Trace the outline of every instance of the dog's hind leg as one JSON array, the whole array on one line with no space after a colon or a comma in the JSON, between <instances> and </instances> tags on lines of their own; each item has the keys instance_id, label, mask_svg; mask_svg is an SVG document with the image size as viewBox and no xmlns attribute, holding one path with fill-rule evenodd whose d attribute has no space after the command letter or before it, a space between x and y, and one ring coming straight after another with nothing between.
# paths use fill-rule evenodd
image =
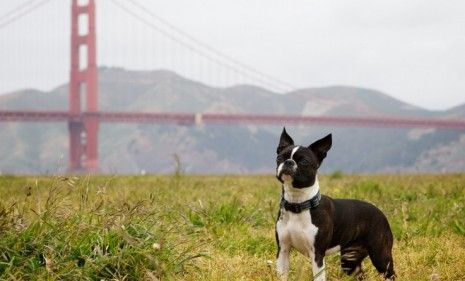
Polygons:
<instances>
[{"instance_id":1,"label":"dog's hind leg","mask_svg":"<svg viewBox=\"0 0 465 281\"><path fill-rule=\"evenodd\" d=\"M371 261L379 273L383 274L385 280L394 280L396 275L395 275L392 255L391 250L390 248L386 247L385 247L381 249L370 249L369 253Z\"/></svg>"},{"instance_id":2,"label":"dog's hind leg","mask_svg":"<svg viewBox=\"0 0 465 281\"><path fill-rule=\"evenodd\" d=\"M354 275L358 280L362 280L364 277L364 273L362 269L361 264L364 258L368 255L368 251L364 247L360 246L352 246L341 249L341 267L344 272L349 275Z\"/></svg>"},{"instance_id":3,"label":"dog's hind leg","mask_svg":"<svg viewBox=\"0 0 465 281\"><path fill-rule=\"evenodd\" d=\"M378 272L382 273L386 281L387 280L393 280L395 279L395 275L393 263L393 260L390 254L388 255L383 255L383 256L375 254L373 255L370 254L370 258L371 260Z\"/></svg>"},{"instance_id":4,"label":"dog's hind leg","mask_svg":"<svg viewBox=\"0 0 465 281\"><path fill-rule=\"evenodd\" d=\"M393 240L393 236L386 218L375 228L376 230L371 236L371 238L368 242L368 250L370 258L373 264L379 273L383 274L384 280L394 280L396 277L394 270L394 265L392 255Z\"/></svg>"}]
</instances>

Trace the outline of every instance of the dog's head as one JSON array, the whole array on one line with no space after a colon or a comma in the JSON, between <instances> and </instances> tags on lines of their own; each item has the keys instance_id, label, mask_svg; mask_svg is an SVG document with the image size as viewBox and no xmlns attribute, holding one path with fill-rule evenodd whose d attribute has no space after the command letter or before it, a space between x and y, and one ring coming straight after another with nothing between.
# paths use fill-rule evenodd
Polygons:
<instances>
[{"instance_id":1,"label":"dog's head","mask_svg":"<svg viewBox=\"0 0 465 281\"><path fill-rule=\"evenodd\" d=\"M315 181L317 171L332 145L332 135L330 134L321 139L316 141L308 146L295 146L292 138L286 132L285 127L283 129L277 149L277 171L276 176L279 181L291 183L294 188L302 188L312 186Z\"/></svg>"}]
</instances>

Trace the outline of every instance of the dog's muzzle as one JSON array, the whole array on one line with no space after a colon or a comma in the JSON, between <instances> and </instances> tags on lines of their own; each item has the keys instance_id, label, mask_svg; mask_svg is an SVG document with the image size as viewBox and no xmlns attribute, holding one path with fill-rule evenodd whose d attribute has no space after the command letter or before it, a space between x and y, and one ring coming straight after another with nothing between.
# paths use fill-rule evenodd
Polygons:
<instances>
[{"instance_id":1,"label":"dog's muzzle","mask_svg":"<svg viewBox=\"0 0 465 281\"><path fill-rule=\"evenodd\" d=\"M295 174L297 169L297 165L295 161L292 159L288 159L279 165L278 170L278 174L277 175L279 179L283 179L282 178L283 175L291 177L294 177Z\"/></svg>"}]
</instances>

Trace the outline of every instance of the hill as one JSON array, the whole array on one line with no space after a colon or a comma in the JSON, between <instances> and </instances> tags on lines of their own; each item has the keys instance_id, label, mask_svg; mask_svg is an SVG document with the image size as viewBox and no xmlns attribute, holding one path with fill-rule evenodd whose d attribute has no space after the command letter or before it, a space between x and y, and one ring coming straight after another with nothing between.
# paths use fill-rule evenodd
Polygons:
<instances>
[{"instance_id":1,"label":"hill","mask_svg":"<svg viewBox=\"0 0 465 281\"><path fill-rule=\"evenodd\" d=\"M465 118L465 106L457 107L447 111L430 111L404 103L380 92L368 89L341 86L303 89L286 94L280 94L250 85L242 85L226 88L213 87L187 79L168 71L131 71L115 68L100 68L99 73L99 105L101 110L154 112L159 111L184 112L246 112L279 114L328 115L348 115L365 116L378 115L401 116L439 116ZM180 158L184 170L189 173L274 173L275 149L282 126L232 126L212 125L200 127L136 124L102 124L100 134L100 154L102 173L138 173L143 170L152 173L171 173L175 168L175 155ZM334 147L324 165L324 171L370 172L465 171L465 163L456 160L465 153L464 139L460 132L427 130L326 127L317 126L311 127L297 126L288 129L298 143L307 144L326 133L332 132L334 136ZM5 137L0 138L0 170L4 173L51 173L63 171L67 163L67 125L54 123L44 124L0 123L0 134ZM67 85L62 85L49 92L24 90L0 96L0 110L9 109L63 110L67 108Z\"/></svg>"}]
</instances>

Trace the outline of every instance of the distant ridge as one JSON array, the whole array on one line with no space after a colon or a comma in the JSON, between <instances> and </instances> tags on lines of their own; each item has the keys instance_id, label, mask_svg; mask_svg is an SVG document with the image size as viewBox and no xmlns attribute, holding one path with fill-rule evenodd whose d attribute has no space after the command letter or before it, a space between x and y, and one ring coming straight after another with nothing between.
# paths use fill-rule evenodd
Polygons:
<instances>
[{"instance_id":1,"label":"distant ridge","mask_svg":"<svg viewBox=\"0 0 465 281\"><path fill-rule=\"evenodd\" d=\"M287 94L279 94L251 85L240 85L223 88L213 87L187 79L167 70L147 71L130 71L119 68L100 68L99 73L99 105L102 110L152 112L160 111L181 112L211 112L283 114L334 116L348 115L353 116L401 116L465 118L465 104L445 111L431 111L402 102L376 90L343 86L301 89ZM216 126L194 127L138 124L103 124L100 133L100 151L102 172L134 174L144 170L150 173L171 173L174 168L173 155L179 155L187 173L274 173L274 152L281 126ZM393 129L326 127L308 127L301 126L289 128L299 143L306 144L325 133L332 132L334 136L334 146L324 164L323 171L340 170L350 172L434 172L465 171L465 163L458 160L461 155L465 156L465 133L449 131ZM0 173L51 173L63 171L67 163L67 124L54 124L0 123L0 139ZM62 110L67 108L67 85L62 85L49 92L22 90L0 96L0 109L7 110L19 109Z\"/></svg>"}]
</instances>

